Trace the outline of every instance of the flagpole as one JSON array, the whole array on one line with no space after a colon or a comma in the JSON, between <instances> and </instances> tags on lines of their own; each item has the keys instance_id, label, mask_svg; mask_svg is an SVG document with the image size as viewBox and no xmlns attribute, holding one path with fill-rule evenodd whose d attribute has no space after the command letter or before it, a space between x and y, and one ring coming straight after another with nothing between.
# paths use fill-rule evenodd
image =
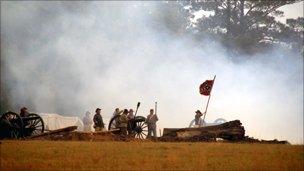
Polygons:
<instances>
[{"instance_id":1,"label":"flagpole","mask_svg":"<svg viewBox=\"0 0 304 171\"><path fill-rule=\"evenodd\" d=\"M210 99L213 86L215 81L216 75L215 75L213 80L213 84L210 91L210 95L209 95L206 107L204 114L203 120L203 124L204 124L204 122L207 111L209 104ZM204 126L205 125L203 125L203 126Z\"/></svg>"}]
</instances>

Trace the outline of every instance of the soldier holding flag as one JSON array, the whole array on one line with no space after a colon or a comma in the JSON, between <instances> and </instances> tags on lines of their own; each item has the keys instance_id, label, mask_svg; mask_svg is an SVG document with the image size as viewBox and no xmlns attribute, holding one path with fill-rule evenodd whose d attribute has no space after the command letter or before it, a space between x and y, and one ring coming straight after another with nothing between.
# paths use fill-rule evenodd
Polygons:
<instances>
[{"instance_id":1,"label":"soldier holding flag","mask_svg":"<svg viewBox=\"0 0 304 171\"><path fill-rule=\"evenodd\" d=\"M205 111L204 113L199 116L203 116L201 115L205 116L203 118L203 124L204 122L207 111L211 95L211 93L215 80L216 76L215 75L213 80L207 80L200 85L199 90L200 94L205 96L209 96L208 99Z\"/></svg>"},{"instance_id":2,"label":"soldier holding flag","mask_svg":"<svg viewBox=\"0 0 304 171\"><path fill-rule=\"evenodd\" d=\"M202 125L201 120L201 116L202 116L206 113L203 113L199 110L195 111L196 114L195 115L195 125L196 127L200 127Z\"/></svg>"}]
</instances>

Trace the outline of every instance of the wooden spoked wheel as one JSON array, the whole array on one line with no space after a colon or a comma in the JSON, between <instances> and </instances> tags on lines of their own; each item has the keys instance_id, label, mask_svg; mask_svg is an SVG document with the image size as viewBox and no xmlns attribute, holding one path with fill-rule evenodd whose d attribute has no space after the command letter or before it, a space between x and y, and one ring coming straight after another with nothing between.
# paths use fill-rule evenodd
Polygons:
<instances>
[{"instance_id":1,"label":"wooden spoked wheel","mask_svg":"<svg viewBox=\"0 0 304 171\"><path fill-rule=\"evenodd\" d=\"M33 113L30 113L28 117L24 117L23 119L24 125L24 132L25 136L31 136L40 134L44 132L44 122L42 118L37 114Z\"/></svg>"},{"instance_id":2,"label":"wooden spoked wheel","mask_svg":"<svg viewBox=\"0 0 304 171\"><path fill-rule=\"evenodd\" d=\"M0 121L0 138L18 138L23 137L23 123L22 119L19 114L12 112L9 111L1 116Z\"/></svg>"}]
</instances>

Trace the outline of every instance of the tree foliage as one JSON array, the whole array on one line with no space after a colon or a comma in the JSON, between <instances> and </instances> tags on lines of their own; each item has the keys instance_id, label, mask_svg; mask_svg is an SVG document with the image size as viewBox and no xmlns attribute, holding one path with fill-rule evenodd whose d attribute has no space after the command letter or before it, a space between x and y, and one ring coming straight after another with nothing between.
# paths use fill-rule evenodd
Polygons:
<instances>
[{"instance_id":1,"label":"tree foliage","mask_svg":"<svg viewBox=\"0 0 304 171\"><path fill-rule=\"evenodd\" d=\"M224 45L233 52L251 54L259 52L262 52L272 47L283 46L292 50L303 51L303 18L293 19L287 20L286 24L280 22L276 20L276 17L283 16L284 12L277 9L285 5L297 2L296 0L272 1L236 0L197 1L192 0L175 2L184 8L179 10L181 15L183 15L188 18L187 24L183 20L179 23L183 26L176 30L184 29L186 24L188 29L183 33L191 33L199 40L203 38L212 38L212 40L220 41ZM202 17L193 23L193 14L198 12L208 12L212 15ZM177 24L176 19L171 26L175 27ZM171 25L168 22L167 18L167 25Z\"/></svg>"}]
</instances>

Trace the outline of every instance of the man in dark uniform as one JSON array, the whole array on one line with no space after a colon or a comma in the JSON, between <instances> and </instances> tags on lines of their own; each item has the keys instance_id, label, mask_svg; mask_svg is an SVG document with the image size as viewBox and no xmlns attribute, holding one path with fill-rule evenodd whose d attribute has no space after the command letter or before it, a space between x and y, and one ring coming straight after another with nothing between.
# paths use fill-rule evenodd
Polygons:
<instances>
[{"instance_id":1,"label":"man in dark uniform","mask_svg":"<svg viewBox=\"0 0 304 171\"><path fill-rule=\"evenodd\" d=\"M98 108L95 110L96 114L95 114L93 119L95 131L102 131L104 128L105 127L102 116L101 115L101 110L102 109Z\"/></svg>"},{"instance_id":2,"label":"man in dark uniform","mask_svg":"<svg viewBox=\"0 0 304 171\"><path fill-rule=\"evenodd\" d=\"M20 116L23 117L28 117L29 115L28 109L26 107L22 107L20 110Z\"/></svg>"}]
</instances>

